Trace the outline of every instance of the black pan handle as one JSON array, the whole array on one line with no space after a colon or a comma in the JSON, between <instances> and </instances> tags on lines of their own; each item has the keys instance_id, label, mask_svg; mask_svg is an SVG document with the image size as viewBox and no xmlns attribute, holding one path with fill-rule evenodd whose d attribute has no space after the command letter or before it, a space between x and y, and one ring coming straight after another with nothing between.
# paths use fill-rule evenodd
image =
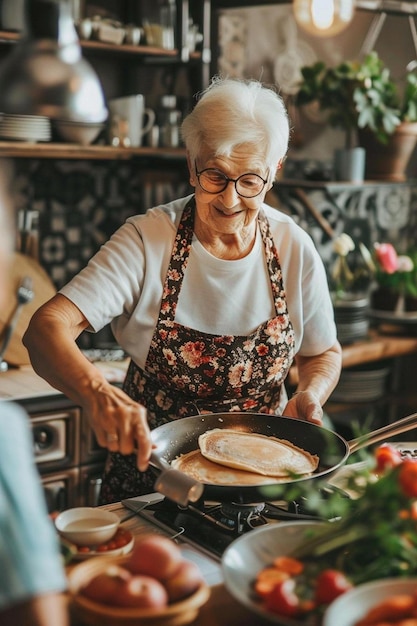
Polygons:
<instances>
[{"instance_id":1,"label":"black pan handle","mask_svg":"<svg viewBox=\"0 0 417 626\"><path fill-rule=\"evenodd\" d=\"M348 442L349 449L351 454L356 451L369 446L380 441L390 438L398 434L401 434L417 427L417 412L410 415L385 426L370 432L370 433L360 436Z\"/></svg>"}]
</instances>

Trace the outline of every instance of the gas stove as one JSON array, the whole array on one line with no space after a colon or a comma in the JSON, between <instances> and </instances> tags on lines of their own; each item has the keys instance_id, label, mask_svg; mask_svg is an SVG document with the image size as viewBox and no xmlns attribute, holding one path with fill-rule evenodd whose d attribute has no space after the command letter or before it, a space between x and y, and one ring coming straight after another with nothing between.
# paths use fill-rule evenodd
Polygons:
<instances>
[{"instance_id":1,"label":"gas stove","mask_svg":"<svg viewBox=\"0 0 417 626\"><path fill-rule=\"evenodd\" d=\"M121 503L127 508L137 511L138 515L154 525L169 533L171 537L177 537L213 558L220 561L224 551L237 537L258 527L283 521L318 520L317 516L311 515L305 511L303 505L297 502L252 503L248 504L234 503L200 502L183 507L158 494L150 494L125 500Z\"/></svg>"},{"instance_id":2,"label":"gas stove","mask_svg":"<svg viewBox=\"0 0 417 626\"><path fill-rule=\"evenodd\" d=\"M285 521L323 521L314 514L308 512L308 502L286 502L240 503L230 502L224 503L202 501L182 507L158 493L123 500L122 504L127 508L135 511L152 525L161 529L172 537L178 537L182 542L186 543L219 562L226 548L239 536L266 524L275 524ZM345 489L344 480L355 468L359 469L366 461L344 466L334 473L325 487L320 489L320 497L325 498L332 491L336 490L345 497L351 497ZM417 458L417 442L391 442L399 450L404 458Z\"/></svg>"}]
</instances>

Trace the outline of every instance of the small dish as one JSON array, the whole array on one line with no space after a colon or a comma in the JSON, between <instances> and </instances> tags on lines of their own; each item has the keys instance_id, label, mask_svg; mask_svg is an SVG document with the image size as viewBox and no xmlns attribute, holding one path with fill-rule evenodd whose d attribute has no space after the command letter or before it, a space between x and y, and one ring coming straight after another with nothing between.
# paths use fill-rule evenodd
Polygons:
<instances>
[{"instance_id":1,"label":"small dish","mask_svg":"<svg viewBox=\"0 0 417 626\"><path fill-rule=\"evenodd\" d=\"M75 507L62 512L55 518L55 526L60 535L70 542L80 546L97 546L109 540L115 535L120 523L120 518L115 514L109 511L94 507Z\"/></svg>"},{"instance_id":2,"label":"small dish","mask_svg":"<svg viewBox=\"0 0 417 626\"><path fill-rule=\"evenodd\" d=\"M358 621L364 617L368 610L386 600L391 596L415 594L417 590L417 578L392 578L373 581L359 585L341 595L332 603L329 606L325 612L322 626L354 626Z\"/></svg>"},{"instance_id":3,"label":"small dish","mask_svg":"<svg viewBox=\"0 0 417 626\"><path fill-rule=\"evenodd\" d=\"M113 557L126 555L131 552L134 544L134 538L131 532L126 530L127 538L127 542L125 545L112 549L103 549L107 542L98 546L94 546L90 548L86 546L81 547L72 554L72 560L77 561L82 561L92 557L101 556Z\"/></svg>"}]
</instances>

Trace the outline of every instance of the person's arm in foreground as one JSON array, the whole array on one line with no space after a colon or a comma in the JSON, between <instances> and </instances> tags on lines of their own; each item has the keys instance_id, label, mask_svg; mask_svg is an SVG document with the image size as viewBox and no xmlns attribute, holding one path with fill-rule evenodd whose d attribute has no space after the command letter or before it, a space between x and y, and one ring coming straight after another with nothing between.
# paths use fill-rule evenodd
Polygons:
<instances>
[{"instance_id":1,"label":"person's arm in foreground","mask_svg":"<svg viewBox=\"0 0 417 626\"><path fill-rule=\"evenodd\" d=\"M340 344L336 342L330 349L319 355L308 357L297 355L295 360L297 367L299 380L296 391L289 400L284 411L285 416L300 418L321 425L323 413L322 407L329 397L336 386L340 376L342 360L342 352Z\"/></svg>"},{"instance_id":2,"label":"person's arm in foreground","mask_svg":"<svg viewBox=\"0 0 417 626\"><path fill-rule=\"evenodd\" d=\"M120 389L108 382L103 375L83 354L76 344L76 338L89 326L88 321L78 308L62 294L57 294L34 314L23 339L24 344L28 349L32 365L36 373L69 398L82 407L88 417L100 445L114 451L129 455L137 448L138 468L142 471L146 469L151 451L151 443L145 408L131 399Z\"/></svg>"},{"instance_id":3,"label":"person's arm in foreground","mask_svg":"<svg viewBox=\"0 0 417 626\"><path fill-rule=\"evenodd\" d=\"M0 607L0 625L5 626L29 625L34 626L68 626L69 622L66 599L64 593L67 584L57 534L49 517L39 475L37 471L33 455L32 435L28 417L20 407L3 401L0 405Z\"/></svg>"}]
</instances>

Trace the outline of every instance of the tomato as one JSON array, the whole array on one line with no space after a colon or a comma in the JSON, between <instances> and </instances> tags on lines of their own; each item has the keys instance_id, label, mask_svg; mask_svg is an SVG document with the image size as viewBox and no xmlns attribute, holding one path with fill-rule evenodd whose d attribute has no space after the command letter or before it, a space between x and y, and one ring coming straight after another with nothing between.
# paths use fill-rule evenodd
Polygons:
<instances>
[{"instance_id":1,"label":"tomato","mask_svg":"<svg viewBox=\"0 0 417 626\"><path fill-rule=\"evenodd\" d=\"M399 483L402 490L405 495L411 498L417 497L417 460L411 459L407 459L403 461L399 471Z\"/></svg>"},{"instance_id":2,"label":"tomato","mask_svg":"<svg viewBox=\"0 0 417 626\"><path fill-rule=\"evenodd\" d=\"M386 443L381 445L375 450L374 454L376 462L376 471L384 471L391 468L395 467L402 463L402 457L400 451L390 444Z\"/></svg>"},{"instance_id":3,"label":"tomato","mask_svg":"<svg viewBox=\"0 0 417 626\"><path fill-rule=\"evenodd\" d=\"M289 556L279 556L274 559L273 564L279 571L284 572L290 575L295 576L301 574L304 568L303 563L299 560Z\"/></svg>"},{"instance_id":4,"label":"tomato","mask_svg":"<svg viewBox=\"0 0 417 626\"><path fill-rule=\"evenodd\" d=\"M315 599L318 604L328 604L353 586L351 582L346 578L345 574L338 570L329 569L321 571L316 580L315 595Z\"/></svg>"},{"instance_id":5,"label":"tomato","mask_svg":"<svg viewBox=\"0 0 417 626\"><path fill-rule=\"evenodd\" d=\"M294 579L288 578L277 583L266 597L265 604L266 608L271 611L280 615L290 617L297 615L300 605L299 599L295 591L296 584Z\"/></svg>"}]
</instances>

